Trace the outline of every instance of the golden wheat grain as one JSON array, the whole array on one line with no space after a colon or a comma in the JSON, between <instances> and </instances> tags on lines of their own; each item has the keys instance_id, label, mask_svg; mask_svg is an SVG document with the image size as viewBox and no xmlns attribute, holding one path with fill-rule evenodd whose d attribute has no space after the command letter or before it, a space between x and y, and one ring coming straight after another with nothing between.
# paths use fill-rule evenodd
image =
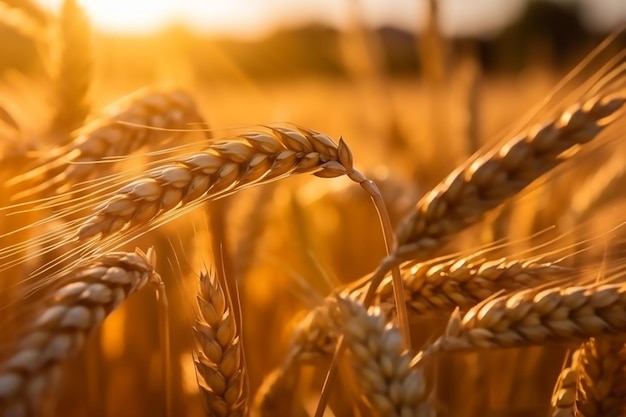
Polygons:
<instances>
[{"instance_id":1,"label":"golden wheat grain","mask_svg":"<svg viewBox=\"0 0 626 417\"><path fill-rule=\"evenodd\" d=\"M394 254L395 259L422 259L441 247L448 239L468 226L481 220L484 214L520 192L535 180L567 159L567 150L590 141L597 137L605 126L611 122L626 100L620 97L611 98L599 97L571 107L557 118L527 133L514 138L502 146L475 158L457 169L418 202L415 208L398 229L398 244Z\"/></svg>"},{"instance_id":2,"label":"golden wheat grain","mask_svg":"<svg viewBox=\"0 0 626 417\"><path fill-rule=\"evenodd\" d=\"M338 146L325 135L304 129L294 130L273 127L268 134L252 134L242 135L236 140L211 143L206 151L177 157L175 161L149 171L145 177L136 180L117 191L113 196L96 208L96 214L85 221L78 230L78 238L82 240L100 234L104 236L135 226L144 225L164 213L198 200L203 201L214 199L252 185L270 181L292 174L311 172L318 176L331 177L346 174L348 169L340 163L340 155L347 147L342 140Z\"/></svg>"},{"instance_id":3,"label":"golden wheat grain","mask_svg":"<svg viewBox=\"0 0 626 417\"><path fill-rule=\"evenodd\" d=\"M429 416L431 411L427 403L427 391L423 371L419 369L412 369L410 365L411 357L408 352L402 350L402 338L398 329L387 322L379 308L373 307L368 312L362 304L350 298L338 298L335 318L337 326L343 335L353 368L362 394L378 415L385 416Z\"/></svg>"},{"instance_id":4,"label":"golden wheat grain","mask_svg":"<svg viewBox=\"0 0 626 417\"><path fill-rule=\"evenodd\" d=\"M194 332L199 348L195 364L198 376L198 382L204 403L207 416L246 416L247 404L246 373L244 362L242 344L230 304L215 275L202 273L199 278L200 282L197 298L197 302L200 313L197 317Z\"/></svg>"},{"instance_id":5,"label":"golden wheat grain","mask_svg":"<svg viewBox=\"0 0 626 417\"><path fill-rule=\"evenodd\" d=\"M36 314L29 323L25 324L22 335L15 340L3 341L10 344L9 352L0 363L0 416L13 417L37 415L37 410L43 397L51 388L60 375L60 365L65 359L75 356L81 349L88 333L96 327L131 294L139 289L156 276L154 269L155 258L152 249L145 254L138 250L134 253L110 253L85 261L65 276L57 289L51 292L39 303L34 307Z\"/></svg>"},{"instance_id":6,"label":"golden wheat grain","mask_svg":"<svg viewBox=\"0 0 626 417\"><path fill-rule=\"evenodd\" d=\"M603 335L622 333L626 330L626 283L598 285L594 284L577 286L523 290L509 295L499 296L475 306L462 316L458 311L453 314L449 322L445 335L436 340L427 350L428 354L443 350L449 351L541 345L551 342L564 342L569 343Z\"/></svg>"},{"instance_id":7,"label":"golden wheat grain","mask_svg":"<svg viewBox=\"0 0 626 417\"><path fill-rule=\"evenodd\" d=\"M58 41L52 44L57 48L55 59L55 68L53 74L53 89L54 111L50 129L54 135L64 136L82 125L90 110L89 90L91 82L92 64L90 34L90 26L86 14L75 0L65 0L61 7L60 15L57 21L58 27Z\"/></svg>"}]
</instances>

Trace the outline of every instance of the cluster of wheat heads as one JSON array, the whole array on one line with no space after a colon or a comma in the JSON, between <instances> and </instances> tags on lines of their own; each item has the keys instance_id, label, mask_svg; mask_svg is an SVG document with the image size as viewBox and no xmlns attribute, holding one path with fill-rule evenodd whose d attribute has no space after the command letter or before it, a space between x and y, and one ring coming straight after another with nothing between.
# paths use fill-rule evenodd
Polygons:
<instances>
[{"instance_id":1,"label":"cluster of wheat heads","mask_svg":"<svg viewBox=\"0 0 626 417\"><path fill-rule=\"evenodd\" d=\"M507 381L523 376L515 366L490 361L501 349L518 350L501 359L534 362L523 384L556 385L552 399L553 415L623 415L626 410L624 334L626 330L626 295L620 249L596 235L576 235L576 246L536 240L534 250L513 250L514 244L497 243L440 257L464 231L515 198L519 206L549 184L578 180L570 159L582 166L620 148L626 98L623 51L612 51L613 42L589 59L579 76L571 77L529 122L498 143L489 144L423 196L392 234L385 206L376 187L354 168L351 150L345 142L307 128L285 125L261 126L218 137L198 128L206 124L193 98L181 90L143 89L118 102L102 115L90 114L88 45L69 32L88 30L81 11L72 0L67 0L59 19L29 17L26 1L12 5L34 25L59 25L62 44L51 90L58 104L42 137L49 150L32 153L17 147L3 155L0 241L0 417L89 413L197 415L322 416L327 406L334 415L420 416L518 412L527 392ZM266 278L280 274L281 262L272 263L270 272L249 265L255 261L255 245L265 245L259 225L277 183L299 174L313 174L324 179L345 175L370 192L377 205L388 246L377 267L363 279L338 286L309 311L296 318L288 341L276 336L274 329L288 327L284 305L294 301L270 289ZM265 197L249 201L248 223L242 222L234 257L221 221L232 208L223 199L255 186L265 187ZM170 319L159 318L146 302L121 315L148 282L165 286L168 300L159 295ZM541 360L563 359L567 348L577 348L561 375L542 375ZM550 414L550 389L543 403L526 404L527 415ZM1 121L17 139L25 129L5 110ZM497 367L498 384L520 389L512 394L489 387L490 368ZM315 232L299 217L286 239ZM368 232L369 240L382 240L376 225ZM107 388L102 376L115 378L117 386ZM200 398L201 408L187 404L187 397ZM124 357L124 348L136 354L130 364ZM608 255L598 257L594 247L603 245ZM608 202L610 196L580 191ZM195 294L196 304L189 310L190 292ZM127 246L151 247L145 253ZM505 210L492 224L506 220ZM176 311L194 312L194 320ZM618 242L621 226L611 232ZM210 258L216 264L201 272ZM503 410L501 402L518 404ZM111 315L101 332L94 331ZM74 392L86 393L81 403ZM160 340L155 330L165 330Z\"/></svg>"}]
</instances>

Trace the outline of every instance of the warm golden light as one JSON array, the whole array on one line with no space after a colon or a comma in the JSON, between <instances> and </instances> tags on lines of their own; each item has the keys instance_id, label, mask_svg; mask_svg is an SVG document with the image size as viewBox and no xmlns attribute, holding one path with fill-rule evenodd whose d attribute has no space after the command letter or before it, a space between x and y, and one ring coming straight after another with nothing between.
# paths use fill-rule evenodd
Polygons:
<instances>
[{"instance_id":1,"label":"warm golden light","mask_svg":"<svg viewBox=\"0 0 626 417\"><path fill-rule=\"evenodd\" d=\"M233 35L239 37L254 37L272 30L279 26L296 26L302 23L319 22L338 27L344 27L351 19L351 1L346 0L138 0L77 0L83 5L95 27L106 32L139 33L152 32L174 22L180 23L204 33ZM449 35L471 35L497 32L520 15L528 4L528 0L513 0L506 2L499 0L440 0L440 13L442 30ZM359 14L366 24L374 26L393 26L408 30L420 29L424 22L427 0L358 0ZM581 0L581 18L589 26L598 28L615 25L626 17L626 4L620 0ZM38 0L54 9L60 4L61 0Z\"/></svg>"}]
</instances>

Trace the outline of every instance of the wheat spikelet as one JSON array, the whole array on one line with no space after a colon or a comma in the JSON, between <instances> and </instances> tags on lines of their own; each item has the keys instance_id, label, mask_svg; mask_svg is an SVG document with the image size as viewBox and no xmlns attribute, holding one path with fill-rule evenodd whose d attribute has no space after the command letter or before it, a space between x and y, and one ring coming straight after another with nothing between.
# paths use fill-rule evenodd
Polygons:
<instances>
[{"instance_id":1,"label":"wheat spikelet","mask_svg":"<svg viewBox=\"0 0 626 417\"><path fill-rule=\"evenodd\" d=\"M593 337L624 332L626 328L626 284L609 284L601 285L588 285L552 288L543 290L537 289L525 290L491 299L472 308L462 316L458 312L454 313L449 322L446 334L438 339L427 349L426 353L432 353L442 350L459 350L513 347L544 344L550 342L568 342L581 341Z\"/></svg>"},{"instance_id":2,"label":"wheat spikelet","mask_svg":"<svg viewBox=\"0 0 626 417\"><path fill-rule=\"evenodd\" d=\"M235 318L232 313L229 303L215 275L202 273L199 278L200 282L197 299L200 314L196 319L194 333L200 349L195 364L198 375L198 382L204 402L207 415L214 416L244 416L247 410L245 377L246 377L241 340L239 335Z\"/></svg>"},{"instance_id":3,"label":"wheat spikelet","mask_svg":"<svg viewBox=\"0 0 626 417\"><path fill-rule=\"evenodd\" d=\"M96 208L96 214L84 222L77 231L80 240L100 234L105 236L134 226L146 224L164 213L197 200L202 201L211 200L255 184L271 181L292 174L311 172L318 176L329 177L340 176L352 170L339 162L342 154L349 151L342 140L338 146L325 135L304 129L292 130L281 128L272 128L269 134L254 134L242 135L236 140L211 143L207 150L179 157L174 161L148 172L146 176L134 181L117 191L113 196Z\"/></svg>"},{"instance_id":4,"label":"wheat spikelet","mask_svg":"<svg viewBox=\"0 0 626 417\"><path fill-rule=\"evenodd\" d=\"M65 135L82 125L91 108L88 95L91 79L92 67L89 22L84 12L75 0L64 0L58 21L59 41L55 43L57 47L56 66L53 76L54 104L54 112L51 125L51 131L58 135Z\"/></svg>"},{"instance_id":5,"label":"wheat spikelet","mask_svg":"<svg viewBox=\"0 0 626 417\"><path fill-rule=\"evenodd\" d=\"M382 416L421 416L430 415L431 411L426 403L427 393L423 371L419 369L411 369L411 355L406 351L402 351L402 338L397 328L387 323L385 318L377 307L373 307L368 312L362 304L350 298L338 298L337 303L336 324L344 336L347 349L350 353L350 359L362 393L376 413Z\"/></svg>"},{"instance_id":6,"label":"wheat spikelet","mask_svg":"<svg viewBox=\"0 0 626 417\"><path fill-rule=\"evenodd\" d=\"M504 290L511 291L531 288L552 281L572 276L572 269L535 259L525 260L518 260L503 258L495 260L475 259L471 257L444 261L433 261L404 266L401 271L409 309L419 314L438 313L451 313L457 306L464 310ZM377 291L377 303L388 304L394 300L391 285L391 276L386 276Z\"/></svg>"},{"instance_id":7,"label":"wheat spikelet","mask_svg":"<svg viewBox=\"0 0 626 417\"><path fill-rule=\"evenodd\" d=\"M149 143L153 146L173 134L171 130L182 129L189 129L189 124L202 122L194 101L188 94L181 90L156 90L144 89L135 92L110 106L102 117L96 119L76 132L72 141L55 152L54 156L37 168L15 178L7 184L12 185L21 185L28 181L42 177L47 180L37 187L30 187L23 191L14 195L14 200L30 197L40 191L54 189L60 193L68 190L71 185L98 176L103 176L111 169L111 163L93 163L106 161L114 157L127 156Z\"/></svg>"},{"instance_id":8,"label":"wheat spikelet","mask_svg":"<svg viewBox=\"0 0 626 417\"><path fill-rule=\"evenodd\" d=\"M37 314L30 323L26 325L23 334L12 344L9 353L0 363L0 417L15 417L36 415L38 406L43 396L51 387L58 378L62 361L76 355L83 346L87 334L100 324L113 310L131 294L139 289L156 276L154 269L154 254L151 249L145 254L138 250L134 253L108 253L82 263L65 276L57 289L35 306Z\"/></svg>"},{"instance_id":9,"label":"wheat spikelet","mask_svg":"<svg viewBox=\"0 0 626 417\"><path fill-rule=\"evenodd\" d=\"M554 392L551 399L551 405L552 409L551 414L552 417L574 417L574 410L576 399L577 373L578 375L577 367L579 351L575 350L572 354L567 365L560 373L558 377Z\"/></svg>"},{"instance_id":10,"label":"wheat spikelet","mask_svg":"<svg viewBox=\"0 0 626 417\"><path fill-rule=\"evenodd\" d=\"M618 417L626 414L626 404L624 400L626 396L626 352L624 352L624 338L618 338L614 340L607 338L592 338L581 346L576 357L578 373L577 395L575 408L577 416L586 417Z\"/></svg>"},{"instance_id":11,"label":"wheat spikelet","mask_svg":"<svg viewBox=\"0 0 626 417\"><path fill-rule=\"evenodd\" d=\"M498 206L507 199L517 194L535 180L567 159L567 150L593 140L612 119L614 115L622 106L625 100L621 98L608 98L600 97L578 104L564 112L556 119L527 133L511 140L502 146L474 159L457 169L418 202L415 208L398 229L398 245L393 256L398 259L422 259L440 247L452 236L470 225L479 221L486 212Z\"/></svg>"}]
</instances>

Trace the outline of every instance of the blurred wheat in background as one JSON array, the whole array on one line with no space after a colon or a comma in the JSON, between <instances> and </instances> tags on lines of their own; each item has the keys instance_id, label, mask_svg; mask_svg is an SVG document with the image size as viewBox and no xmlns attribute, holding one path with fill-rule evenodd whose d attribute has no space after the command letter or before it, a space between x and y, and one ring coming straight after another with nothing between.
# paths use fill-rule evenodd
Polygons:
<instances>
[{"instance_id":1,"label":"blurred wheat in background","mask_svg":"<svg viewBox=\"0 0 626 417\"><path fill-rule=\"evenodd\" d=\"M106 9L116 18L133 16L132 7L113 2L0 0L0 416L403 416L626 416L626 279L624 209L626 98L626 31L618 28L621 2L518 2L518 16L502 20L514 7L503 3L468 26L450 24L469 9L454 0L397 0L395 13L367 0L336 2L344 16L325 25L320 5L311 9L317 23L300 23L306 11L290 15L274 0L252 11L289 20L288 25L267 28L223 17L223 34L209 33L221 15L207 3L186 1L188 16L176 15L173 2L157 2L137 15L150 16L157 11L179 17L147 31L138 19L120 30L103 27ZM417 10L422 22L410 28L372 24L372 9L401 20ZM613 17L601 28L600 15Z\"/></svg>"}]
</instances>

